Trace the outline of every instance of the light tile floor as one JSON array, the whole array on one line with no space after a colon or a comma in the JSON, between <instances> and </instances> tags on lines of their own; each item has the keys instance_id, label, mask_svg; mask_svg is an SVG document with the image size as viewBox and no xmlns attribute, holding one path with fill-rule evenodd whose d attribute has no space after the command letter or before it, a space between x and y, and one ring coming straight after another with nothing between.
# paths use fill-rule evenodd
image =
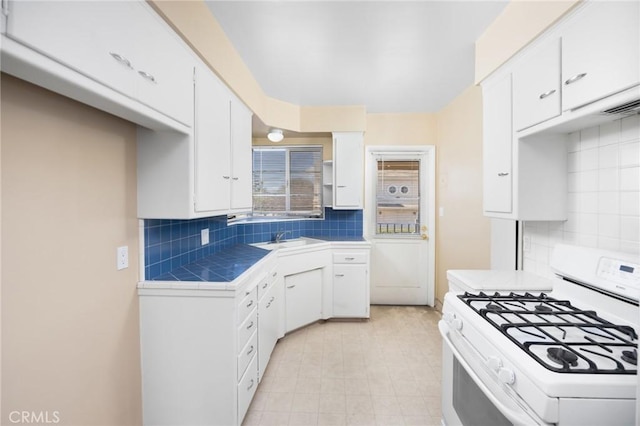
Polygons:
<instances>
[{"instance_id":1,"label":"light tile floor","mask_svg":"<svg viewBox=\"0 0 640 426\"><path fill-rule=\"evenodd\" d=\"M243 425L297 425L440 425L441 338L436 327L441 315L433 308L406 306L372 306L370 321L335 321L319 322L291 333L279 341L244 421Z\"/></svg>"}]
</instances>

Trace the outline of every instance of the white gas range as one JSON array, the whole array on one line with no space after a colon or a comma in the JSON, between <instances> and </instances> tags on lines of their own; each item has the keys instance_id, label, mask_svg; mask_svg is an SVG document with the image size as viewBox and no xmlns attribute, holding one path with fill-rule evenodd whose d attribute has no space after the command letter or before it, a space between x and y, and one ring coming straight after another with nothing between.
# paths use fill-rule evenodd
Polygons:
<instances>
[{"instance_id":1,"label":"white gas range","mask_svg":"<svg viewBox=\"0 0 640 426\"><path fill-rule=\"evenodd\" d=\"M451 290L444 299L443 318L439 324L443 340L443 382L442 407L444 424L473 426L511 424L602 425L634 425L636 420L637 351L639 324L640 260L635 256L559 244L553 251L551 266L558 276L554 279L547 279L521 271L448 271Z\"/></svg>"}]
</instances>

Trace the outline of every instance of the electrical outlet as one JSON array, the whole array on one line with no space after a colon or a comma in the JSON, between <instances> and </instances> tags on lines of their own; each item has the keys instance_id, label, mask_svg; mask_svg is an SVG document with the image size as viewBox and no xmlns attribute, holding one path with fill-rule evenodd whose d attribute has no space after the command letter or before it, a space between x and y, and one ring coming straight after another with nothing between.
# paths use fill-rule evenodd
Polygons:
<instances>
[{"instance_id":1,"label":"electrical outlet","mask_svg":"<svg viewBox=\"0 0 640 426\"><path fill-rule=\"evenodd\" d=\"M127 268L128 268L129 264L128 253L128 246L122 246L117 248L117 270L121 270Z\"/></svg>"},{"instance_id":2,"label":"electrical outlet","mask_svg":"<svg viewBox=\"0 0 640 426\"><path fill-rule=\"evenodd\" d=\"M201 230L201 245L204 245L202 246L209 244L209 229L207 228Z\"/></svg>"}]
</instances>

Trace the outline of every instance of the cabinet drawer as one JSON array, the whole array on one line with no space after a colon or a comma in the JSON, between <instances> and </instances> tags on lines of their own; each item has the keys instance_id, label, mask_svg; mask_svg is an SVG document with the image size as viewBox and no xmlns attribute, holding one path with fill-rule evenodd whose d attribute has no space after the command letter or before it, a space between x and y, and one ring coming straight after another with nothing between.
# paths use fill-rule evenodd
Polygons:
<instances>
[{"instance_id":1,"label":"cabinet drawer","mask_svg":"<svg viewBox=\"0 0 640 426\"><path fill-rule=\"evenodd\" d=\"M257 328L257 309L254 307L253 311L237 329L237 344L238 342L237 351L240 352Z\"/></svg>"},{"instance_id":2,"label":"cabinet drawer","mask_svg":"<svg viewBox=\"0 0 640 426\"><path fill-rule=\"evenodd\" d=\"M257 362L258 358L254 356L241 380L238 385L237 391L238 409L238 424L241 424L248 409L250 403L254 395L258 385L257 374Z\"/></svg>"},{"instance_id":3,"label":"cabinet drawer","mask_svg":"<svg viewBox=\"0 0 640 426\"><path fill-rule=\"evenodd\" d=\"M258 333L253 326L254 333L253 334L238 355L237 360L237 378L239 382L244 373L247 367L251 361L256 355L258 347Z\"/></svg>"},{"instance_id":4,"label":"cabinet drawer","mask_svg":"<svg viewBox=\"0 0 640 426\"><path fill-rule=\"evenodd\" d=\"M333 254L333 263L367 263L367 254L362 252L338 252Z\"/></svg>"},{"instance_id":5,"label":"cabinet drawer","mask_svg":"<svg viewBox=\"0 0 640 426\"><path fill-rule=\"evenodd\" d=\"M269 290L270 286L274 283L277 278L277 271L274 267L268 274L264 276L262 280L259 282L257 290L258 290L258 300L262 300L264 296Z\"/></svg>"},{"instance_id":6,"label":"cabinet drawer","mask_svg":"<svg viewBox=\"0 0 640 426\"><path fill-rule=\"evenodd\" d=\"M256 307L257 303L257 289L258 288L254 287L245 293L245 297L240 301L237 308L238 316L238 323L243 322L252 310Z\"/></svg>"}]
</instances>

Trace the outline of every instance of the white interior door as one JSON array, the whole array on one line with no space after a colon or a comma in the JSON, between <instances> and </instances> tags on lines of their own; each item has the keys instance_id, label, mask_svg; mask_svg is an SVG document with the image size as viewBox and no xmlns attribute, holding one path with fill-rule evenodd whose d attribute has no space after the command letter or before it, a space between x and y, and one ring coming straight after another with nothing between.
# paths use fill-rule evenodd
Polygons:
<instances>
[{"instance_id":1,"label":"white interior door","mask_svg":"<svg viewBox=\"0 0 640 426\"><path fill-rule=\"evenodd\" d=\"M386 147L367 147L366 182L365 235L372 244L371 261L371 304L434 305L435 262L435 146L417 146L405 147L391 146Z\"/></svg>"}]
</instances>

